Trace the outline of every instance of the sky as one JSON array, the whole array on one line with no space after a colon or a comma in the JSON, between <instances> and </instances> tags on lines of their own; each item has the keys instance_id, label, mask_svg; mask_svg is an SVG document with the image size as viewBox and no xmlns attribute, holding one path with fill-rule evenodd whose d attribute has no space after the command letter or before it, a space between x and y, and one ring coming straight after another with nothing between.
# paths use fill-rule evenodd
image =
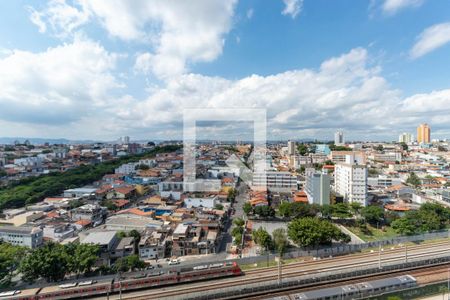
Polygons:
<instances>
[{"instance_id":1,"label":"sky","mask_svg":"<svg viewBox=\"0 0 450 300\"><path fill-rule=\"evenodd\" d=\"M415 133L417 125L426 122L432 127L432 138L450 138L450 1L418 0L188 0L79 0L19 1L0 1L0 136L110 140L126 135L134 139L181 139L183 135L183 117L190 109L207 108L213 110L265 109L267 113L267 139L317 139L332 140L335 130L343 130L347 140L396 140L401 132ZM252 125L231 120L228 124L201 128L213 138L230 137L229 131L237 133L236 139L244 139Z\"/></svg>"}]
</instances>

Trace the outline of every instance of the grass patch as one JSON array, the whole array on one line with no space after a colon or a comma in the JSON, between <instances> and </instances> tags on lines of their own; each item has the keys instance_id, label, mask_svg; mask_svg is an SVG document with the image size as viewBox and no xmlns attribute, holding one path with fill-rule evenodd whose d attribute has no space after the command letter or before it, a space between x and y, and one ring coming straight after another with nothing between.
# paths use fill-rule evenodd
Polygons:
<instances>
[{"instance_id":1,"label":"grass patch","mask_svg":"<svg viewBox=\"0 0 450 300\"><path fill-rule=\"evenodd\" d=\"M369 224L367 224L366 229L362 229L358 226L346 226L350 231L359 237L363 240L367 242L377 241L380 240L393 238L399 235L395 232L395 230L388 226L384 227L384 230L380 228L378 229Z\"/></svg>"}]
</instances>

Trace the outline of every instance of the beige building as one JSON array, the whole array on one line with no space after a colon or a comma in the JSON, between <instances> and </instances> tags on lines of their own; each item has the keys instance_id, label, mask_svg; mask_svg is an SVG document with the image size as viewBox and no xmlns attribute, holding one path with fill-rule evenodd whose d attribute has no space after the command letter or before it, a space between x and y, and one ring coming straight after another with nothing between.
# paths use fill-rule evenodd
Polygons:
<instances>
[{"instance_id":1,"label":"beige building","mask_svg":"<svg viewBox=\"0 0 450 300\"><path fill-rule=\"evenodd\" d=\"M420 124L417 128L417 140L419 144L424 143L430 143L431 139L430 137L431 135L431 129L427 123L423 123L425 124Z\"/></svg>"}]
</instances>

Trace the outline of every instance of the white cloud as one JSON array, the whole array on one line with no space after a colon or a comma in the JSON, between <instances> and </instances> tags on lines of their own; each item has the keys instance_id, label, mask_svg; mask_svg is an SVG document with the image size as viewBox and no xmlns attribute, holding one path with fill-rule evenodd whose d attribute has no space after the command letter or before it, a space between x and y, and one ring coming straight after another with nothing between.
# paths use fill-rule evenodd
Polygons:
<instances>
[{"instance_id":1,"label":"white cloud","mask_svg":"<svg viewBox=\"0 0 450 300\"><path fill-rule=\"evenodd\" d=\"M114 103L112 99L112 92L122 86L112 74L116 64L117 56L108 52L97 43L87 40L76 39L73 43L51 48L44 52L38 53L16 50L0 60L0 117L4 121L31 123L40 124L68 124L90 116L98 111L104 113Z\"/></svg>"},{"instance_id":2,"label":"white cloud","mask_svg":"<svg viewBox=\"0 0 450 300\"><path fill-rule=\"evenodd\" d=\"M325 60L318 69L299 69L266 76L253 75L235 80L189 73L169 78L158 86L153 86L147 97L140 99L128 95L121 89L122 85L113 75L118 58L116 54L109 53L96 42L78 39L71 43L49 49L41 54L15 50L0 61L0 126L0 135L11 135L15 132L66 137L111 139L124 134L139 138L153 138L176 139L182 136L182 114L184 108L266 108L268 113L268 128L269 138L330 137L336 128L343 128L349 136L363 138L391 137L394 131L413 130L418 123L428 121L436 128L450 126L448 118L450 91L446 90L402 98L400 91L393 89L380 74L379 67L369 65L370 58L366 49L356 48L343 55ZM141 61L140 67L152 62L153 56L143 53L136 59ZM30 124L29 129L24 131L24 124ZM214 132L220 137L217 127Z\"/></svg>"},{"instance_id":3,"label":"white cloud","mask_svg":"<svg viewBox=\"0 0 450 300\"><path fill-rule=\"evenodd\" d=\"M422 5L424 1L425 0L385 0L382 6L382 9L384 13L391 15L395 14L399 11L406 8L411 7L418 7Z\"/></svg>"},{"instance_id":4,"label":"white cloud","mask_svg":"<svg viewBox=\"0 0 450 300\"><path fill-rule=\"evenodd\" d=\"M293 18L296 18L297 16L301 11L303 4L303 0L283 0L283 2L285 6L282 12L283 15L289 15Z\"/></svg>"},{"instance_id":5,"label":"white cloud","mask_svg":"<svg viewBox=\"0 0 450 300\"><path fill-rule=\"evenodd\" d=\"M65 0L53 0L43 10L39 11L30 8L31 13L30 20L38 26L41 32L46 32L49 24L57 36L65 37L78 29L90 20L97 20L112 37L135 43L142 43L148 45L148 54L145 58L138 55L136 65L143 62L145 66L136 66L135 70L151 71L161 79L180 74L186 71L191 63L214 61L221 54L226 35L231 29L235 6L237 0L197 0L193 1L155 0L150 1L144 0L131 1L125 0L75 0L73 5L68 4Z\"/></svg>"},{"instance_id":6,"label":"white cloud","mask_svg":"<svg viewBox=\"0 0 450 300\"><path fill-rule=\"evenodd\" d=\"M78 6L68 4L65 0L50 0L43 11L38 11L31 7L27 7L30 12L30 19L34 24L38 26L40 33L45 33L49 27L52 29L52 33L58 37L64 38L71 35L78 28L89 21L89 12Z\"/></svg>"},{"instance_id":7,"label":"white cloud","mask_svg":"<svg viewBox=\"0 0 450 300\"><path fill-rule=\"evenodd\" d=\"M432 26L426 29L418 36L415 44L411 50L410 53L411 58L415 59L435 50L436 49L445 45L450 42L450 22L446 22L448 23L443 23Z\"/></svg>"}]
</instances>

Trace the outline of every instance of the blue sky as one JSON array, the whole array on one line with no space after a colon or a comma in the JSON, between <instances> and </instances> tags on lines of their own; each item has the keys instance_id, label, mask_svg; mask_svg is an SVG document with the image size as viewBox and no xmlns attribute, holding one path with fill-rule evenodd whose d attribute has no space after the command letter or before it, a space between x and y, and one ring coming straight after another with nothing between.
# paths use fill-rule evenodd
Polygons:
<instances>
[{"instance_id":1,"label":"blue sky","mask_svg":"<svg viewBox=\"0 0 450 300\"><path fill-rule=\"evenodd\" d=\"M418 123L427 122L431 125L433 138L450 138L450 121L447 117L450 110L450 2L425 0L303 0L238 0L146 1L57 0L53 1L1 1L0 7L0 136L61 137L76 139L113 139L125 134L137 139L150 138L181 138L183 108L266 108L268 118L268 138L308 138L331 139L336 129L343 129L349 139L378 140L395 140L400 132L414 132ZM211 136L221 136L217 128L211 128Z\"/></svg>"}]
</instances>

